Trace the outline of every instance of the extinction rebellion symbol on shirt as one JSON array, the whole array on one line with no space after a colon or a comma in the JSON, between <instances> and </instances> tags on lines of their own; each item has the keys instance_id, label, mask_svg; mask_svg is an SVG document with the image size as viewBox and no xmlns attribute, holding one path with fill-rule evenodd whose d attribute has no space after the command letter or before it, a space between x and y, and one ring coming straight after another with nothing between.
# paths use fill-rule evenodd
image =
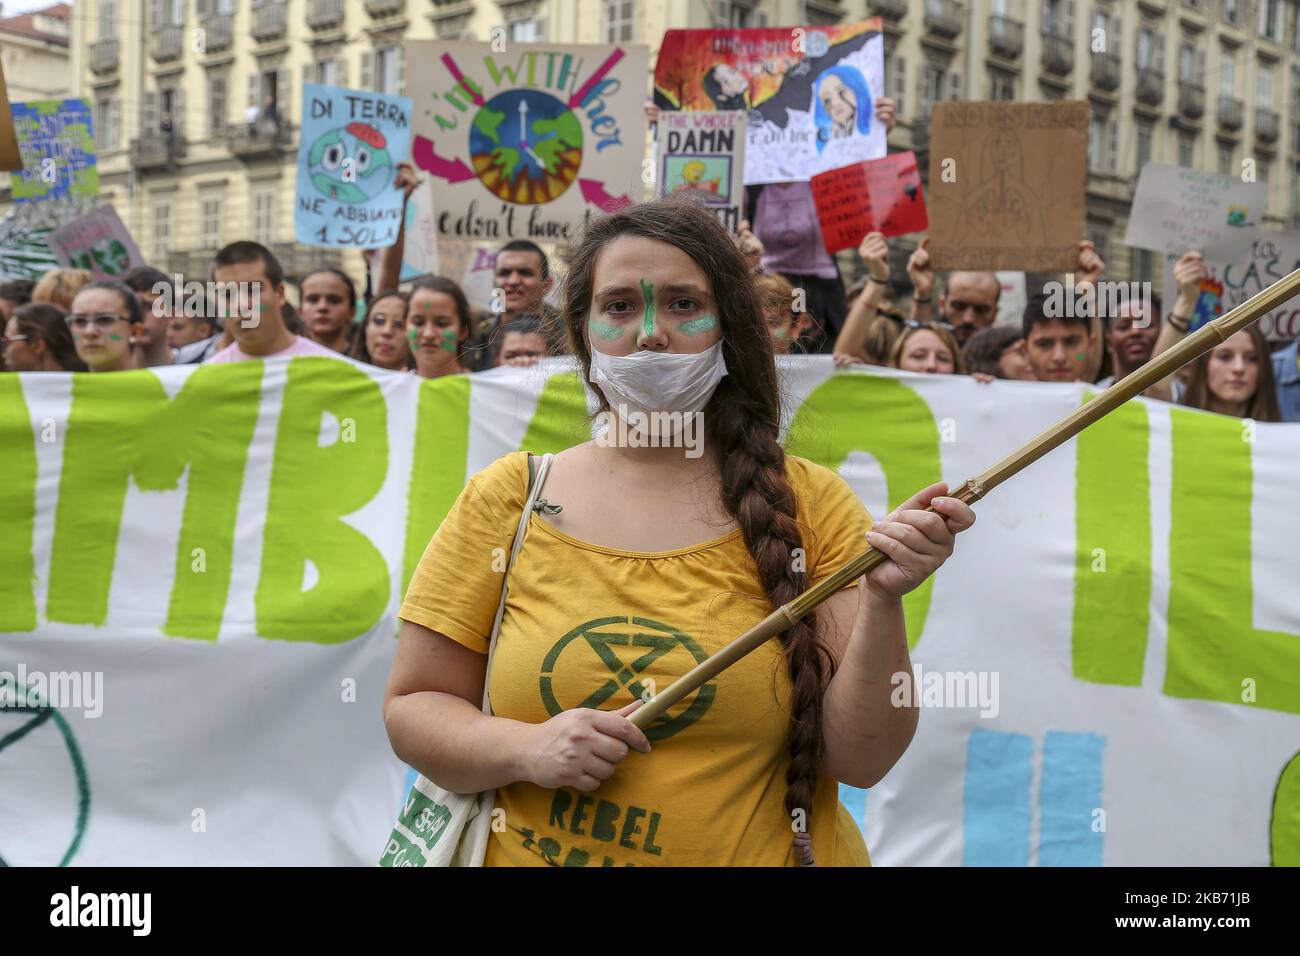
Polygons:
<instances>
[{"instance_id":1,"label":"extinction rebellion symbol on shirt","mask_svg":"<svg viewBox=\"0 0 1300 956\"><path fill-rule=\"evenodd\" d=\"M566 633L548 652L541 665L540 688L542 700L549 714L555 716L568 709L581 708L610 709L604 704L625 689L633 698L650 696L640 676L662 658L671 659L660 665L659 672L679 676L708 658L692 637L663 623L639 617L615 616L591 620ZM568 654L594 653L609 671L609 678L593 689L581 700L569 700L569 681L556 675L556 667L568 648ZM699 720L712 704L716 691L715 685L709 682L685 700L686 709L669 710L644 731L650 741L659 741L675 735ZM582 664L567 658L561 673L570 673ZM665 689L672 680L663 676L656 680L655 691ZM559 693L567 699L562 703L557 697L555 684L563 682L565 688ZM671 661L672 655L684 655L681 661ZM683 659L688 653L694 662Z\"/></svg>"}]
</instances>

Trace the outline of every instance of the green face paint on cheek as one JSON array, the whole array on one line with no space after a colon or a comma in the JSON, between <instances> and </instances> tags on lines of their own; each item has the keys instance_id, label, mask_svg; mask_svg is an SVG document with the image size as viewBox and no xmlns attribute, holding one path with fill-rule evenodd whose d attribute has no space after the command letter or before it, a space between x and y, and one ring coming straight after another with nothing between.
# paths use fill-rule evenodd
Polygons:
<instances>
[{"instance_id":1,"label":"green face paint on cheek","mask_svg":"<svg viewBox=\"0 0 1300 956\"><path fill-rule=\"evenodd\" d=\"M453 352L457 351L458 341L458 334L456 330L452 329L444 329L441 334L441 338L440 347L449 351Z\"/></svg>"},{"instance_id":2,"label":"green face paint on cheek","mask_svg":"<svg viewBox=\"0 0 1300 956\"><path fill-rule=\"evenodd\" d=\"M589 327L591 331L605 340L610 341L617 339L623 334L623 330L617 327L604 324L593 319L589 321Z\"/></svg>"},{"instance_id":3,"label":"green face paint on cheek","mask_svg":"<svg viewBox=\"0 0 1300 956\"><path fill-rule=\"evenodd\" d=\"M653 285L646 280L642 279L640 285L643 297L644 307L644 334L647 336L653 335L654 315Z\"/></svg>"},{"instance_id":4,"label":"green face paint on cheek","mask_svg":"<svg viewBox=\"0 0 1300 956\"><path fill-rule=\"evenodd\" d=\"M108 338L112 341L119 342L123 340L123 336L116 334L110 334Z\"/></svg>"},{"instance_id":5,"label":"green face paint on cheek","mask_svg":"<svg viewBox=\"0 0 1300 956\"><path fill-rule=\"evenodd\" d=\"M785 339L788 338L788 331L785 329L778 329L773 332L774 337L781 339Z\"/></svg>"},{"instance_id":6,"label":"green face paint on cheek","mask_svg":"<svg viewBox=\"0 0 1300 956\"><path fill-rule=\"evenodd\" d=\"M717 327L717 321L715 317L711 315L706 315L699 318L683 323L680 327L680 331L685 334L691 336L696 336L712 330Z\"/></svg>"}]
</instances>

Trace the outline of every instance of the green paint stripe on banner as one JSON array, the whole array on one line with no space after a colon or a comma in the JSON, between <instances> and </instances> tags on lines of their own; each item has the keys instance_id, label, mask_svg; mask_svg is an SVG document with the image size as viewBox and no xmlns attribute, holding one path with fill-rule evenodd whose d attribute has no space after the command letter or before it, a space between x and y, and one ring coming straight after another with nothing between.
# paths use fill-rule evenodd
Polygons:
<instances>
[{"instance_id":1,"label":"green paint stripe on banner","mask_svg":"<svg viewBox=\"0 0 1300 956\"><path fill-rule=\"evenodd\" d=\"M36 508L36 483L37 469L35 436L18 375L0 375L0 435L5 435L4 452L0 456L0 513L3 517L4 531L0 536L0 632L27 632L36 629L37 623L34 587L35 569L33 548Z\"/></svg>"}]
</instances>

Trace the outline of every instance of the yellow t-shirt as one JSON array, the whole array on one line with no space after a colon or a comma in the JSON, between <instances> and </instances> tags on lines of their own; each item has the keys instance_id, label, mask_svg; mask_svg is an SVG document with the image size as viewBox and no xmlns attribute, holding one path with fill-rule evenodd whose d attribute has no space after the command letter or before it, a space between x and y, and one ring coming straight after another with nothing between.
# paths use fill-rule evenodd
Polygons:
<instances>
[{"instance_id":1,"label":"yellow t-shirt","mask_svg":"<svg viewBox=\"0 0 1300 956\"><path fill-rule=\"evenodd\" d=\"M780 642L771 640L675 706L647 729L651 753L632 752L597 790L547 789L519 781L497 790L496 806L505 811L505 829L490 838L484 865L796 866L791 821L784 808L791 682ZM667 686L771 612L740 530L688 548L664 552L628 552L576 540L534 513L510 578L507 604L488 681L494 714L536 724L576 706L613 710ZM527 453L516 451L473 476L427 547L412 580L399 616L445 635L471 649L485 654L501 589L501 569L527 496ZM864 549L871 518L842 478L822 466L789 455L786 473L795 491L807 569L816 583ZM861 832L838 801L836 781L826 775L818 782L810 824L815 858L820 865L870 865Z\"/></svg>"}]
</instances>

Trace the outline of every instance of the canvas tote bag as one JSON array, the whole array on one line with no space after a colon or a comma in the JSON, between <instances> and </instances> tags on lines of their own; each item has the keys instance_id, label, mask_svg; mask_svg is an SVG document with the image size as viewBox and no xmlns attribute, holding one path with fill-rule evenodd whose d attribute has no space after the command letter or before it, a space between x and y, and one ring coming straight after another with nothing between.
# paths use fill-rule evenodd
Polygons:
<instances>
[{"instance_id":1,"label":"canvas tote bag","mask_svg":"<svg viewBox=\"0 0 1300 956\"><path fill-rule=\"evenodd\" d=\"M412 866L425 867L482 866L490 831L495 789L473 794L454 794L419 774L411 790L379 861L379 866ZM488 678L506 604L508 576L523 543L528 521L538 502L538 497L553 458L550 453L542 456L534 474L534 456L529 456L530 490L514 538L503 580L502 590L489 642L482 708L483 714L492 715L488 692Z\"/></svg>"}]
</instances>

